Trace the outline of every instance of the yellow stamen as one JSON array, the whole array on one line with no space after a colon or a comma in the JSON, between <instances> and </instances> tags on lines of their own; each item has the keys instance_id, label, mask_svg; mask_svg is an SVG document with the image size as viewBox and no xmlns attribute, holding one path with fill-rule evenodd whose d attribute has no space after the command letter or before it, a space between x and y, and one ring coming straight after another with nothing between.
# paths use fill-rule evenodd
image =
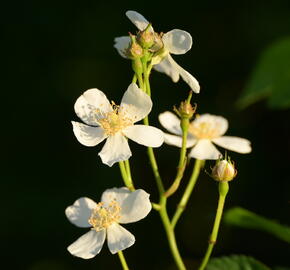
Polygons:
<instances>
[{"instance_id":1,"label":"yellow stamen","mask_svg":"<svg viewBox=\"0 0 290 270\"><path fill-rule=\"evenodd\" d=\"M193 121L189 126L189 133L190 133L195 137L199 139L213 139L219 137L221 132L220 131L220 124L216 122L197 121Z\"/></svg>"},{"instance_id":2,"label":"yellow stamen","mask_svg":"<svg viewBox=\"0 0 290 270\"><path fill-rule=\"evenodd\" d=\"M110 136L115 134L125 128L129 126L133 125L133 121L129 117L128 118L124 112L120 111L120 107L118 106L113 102L112 103L112 107L113 111L106 113L102 113L98 108L96 111L97 114L99 119L97 120L100 125L105 131L106 134Z\"/></svg>"},{"instance_id":3,"label":"yellow stamen","mask_svg":"<svg viewBox=\"0 0 290 270\"><path fill-rule=\"evenodd\" d=\"M112 223L117 222L120 218L120 212L121 208L119 204L114 200L112 200L109 204L108 206L104 206L103 202L98 203L96 207L92 212L91 216L88 221L89 224L93 226L92 230L99 231L109 227Z\"/></svg>"}]
</instances>

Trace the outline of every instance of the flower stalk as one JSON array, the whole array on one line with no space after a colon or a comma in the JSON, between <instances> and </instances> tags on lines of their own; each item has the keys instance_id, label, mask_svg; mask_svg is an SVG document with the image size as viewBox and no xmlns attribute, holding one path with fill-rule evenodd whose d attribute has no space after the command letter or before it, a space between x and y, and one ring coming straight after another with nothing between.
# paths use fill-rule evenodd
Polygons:
<instances>
[{"instance_id":1,"label":"flower stalk","mask_svg":"<svg viewBox=\"0 0 290 270\"><path fill-rule=\"evenodd\" d=\"M118 254L120 261L120 262L122 266L123 270L129 270L129 268L127 264L126 260L122 251L119 251Z\"/></svg>"},{"instance_id":2,"label":"flower stalk","mask_svg":"<svg viewBox=\"0 0 290 270\"><path fill-rule=\"evenodd\" d=\"M204 270L208 262L217 239L220 224L223 212L224 205L227 193L228 193L229 187L227 180L222 182L219 182L219 197L217 210L215 219L211 235L210 235L208 247L201 264L198 270Z\"/></svg>"},{"instance_id":3,"label":"flower stalk","mask_svg":"<svg viewBox=\"0 0 290 270\"><path fill-rule=\"evenodd\" d=\"M188 130L189 124L195 110L191 106L190 102L192 97L192 91L190 91L189 95L186 101L181 103L180 109L175 111L180 115L181 119L180 125L182 132L182 146L180 152L179 162L175 179L169 189L165 192L165 196L168 197L174 194L175 192L178 188L183 177L184 172L186 165L186 150L187 142Z\"/></svg>"},{"instance_id":4,"label":"flower stalk","mask_svg":"<svg viewBox=\"0 0 290 270\"><path fill-rule=\"evenodd\" d=\"M189 199L191 195L197 181L200 171L204 164L204 161L202 160L198 160L198 158L195 162L194 168L191 176L189 181L187 185L184 193L181 199L173 216L171 223L172 227L175 228L176 224L178 221L181 215L185 209Z\"/></svg>"}]
</instances>

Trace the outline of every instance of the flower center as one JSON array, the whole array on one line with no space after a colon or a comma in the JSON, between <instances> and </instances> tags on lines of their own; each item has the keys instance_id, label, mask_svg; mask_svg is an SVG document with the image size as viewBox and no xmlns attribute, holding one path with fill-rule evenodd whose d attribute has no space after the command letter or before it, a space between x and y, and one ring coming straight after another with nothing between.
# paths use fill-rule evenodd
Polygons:
<instances>
[{"instance_id":1,"label":"flower center","mask_svg":"<svg viewBox=\"0 0 290 270\"><path fill-rule=\"evenodd\" d=\"M211 139L216 138L220 136L220 127L218 123L214 123L202 121L193 121L189 126L189 127L188 131L194 136L199 139Z\"/></svg>"},{"instance_id":2,"label":"flower center","mask_svg":"<svg viewBox=\"0 0 290 270\"><path fill-rule=\"evenodd\" d=\"M129 126L133 125L133 121L129 118L121 111L119 111L120 106L115 105L112 101L112 105L113 111L106 113L105 114L101 113L102 117L97 121L104 130L106 134L110 136L115 134L119 131ZM100 114L100 110L96 110L96 114Z\"/></svg>"},{"instance_id":3,"label":"flower center","mask_svg":"<svg viewBox=\"0 0 290 270\"><path fill-rule=\"evenodd\" d=\"M93 226L92 230L99 231L109 227L111 224L118 221L120 217L120 212L121 208L119 204L114 200L112 200L109 204L109 205L105 207L103 202L98 203L96 207L92 212L91 216L88 221L89 224Z\"/></svg>"}]
</instances>

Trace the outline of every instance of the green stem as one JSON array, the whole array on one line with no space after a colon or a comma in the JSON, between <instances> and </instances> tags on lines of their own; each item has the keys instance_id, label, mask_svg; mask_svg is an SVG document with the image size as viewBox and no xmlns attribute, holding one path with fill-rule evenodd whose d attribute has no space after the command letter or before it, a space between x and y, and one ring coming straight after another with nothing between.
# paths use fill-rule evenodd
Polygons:
<instances>
[{"instance_id":1,"label":"green stem","mask_svg":"<svg viewBox=\"0 0 290 270\"><path fill-rule=\"evenodd\" d=\"M124 161L120 161L119 164L121 174L125 185L129 190L133 191L135 190L132 180L132 178L128 176L128 173L127 173Z\"/></svg>"},{"instance_id":2,"label":"green stem","mask_svg":"<svg viewBox=\"0 0 290 270\"><path fill-rule=\"evenodd\" d=\"M136 83L137 79L137 77L135 73L132 79L132 83Z\"/></svg>"},{"instance_id":3,"label":"green stem","mask_svg":"<svg viewBox=\"0 0 290 270\"><path fill-rule=\"evenodd\" d=\"M166 191L165 196L168 197L172 195L178 188L183 177L184 172L186 165L186 154L187 138L189 125L189 121L192 116L193 115L189 113L189 111L188 107L191 108L190 102L192 97L192 91L191 91L186 101L181 103L179 110L175 109L178 114L179 114L181 118L180 125L182 132L182 147L181 147L179 160L177 172L175 179L169 189Z\"/></svg>"},{"instance_id":4,"label":"green stem","mask_svg":"<svg viewBox=\"0 0 290 270\"><path fill-rule=\"evenodd\" d=\"M162 196L160 204L161 207L159 211L161 219L163 223L165 229L169 244L172 255L179 270L186 270L185 266L182 259L177 246L174 230L172 226L171 227L170 219L169 219L166 207L167 198L164 196Z\"/></svg>"},{"instance_id":5,"label":"green stem","mask_svg":"<svg viewBox=\"0 0 290 270\"><path fill-rule=\"evenodd\" d=\"M199 270L204 270L208 262L217 239L220 224L222 216L225 201L229 188L228 182L220 182L219 185L219 198L217 210L215 219L211 235L210 236L208 247L201 264L199 268Z\"/></svg>"},{"instance_id":6,"label":"green stem","mask_svg":"<svg viewBox=\"0 0 290 270\"><path fill-rule=\"evenodd\" d=\"M118 254L120 260L123 270L129 270L129 268L125 259L124 255L122 251L119 251Z\"/></svg>"},{"instance_id":7,"label":"green stem","mask_svg":"<svg viewBox=\"0 0 290 270\"><path fill-rule=\"evenodd\" d=\"M177 172L175 179L169 189L165 192L165 196L168 197L172 195L178 188L180 184L180 182L183 177L184 172L186 164L186 148L187 140L188 128L187 128L183 131L182 138L182 146L180 152L180 156L178 165Z\"/></svg>"},{"instance_id":8,"label":"green stem","mask_svg":"<svg viewBox=\"0 0 290 270\"><path fill-rule=\"evenodd\" d=\"M173 228L177 225L176 224L180 217L183 212L184 211L189 199L194 188L200 172L200 170L204 163L204 161L200 160L197 159L195 162L194 168L191 176L189 181L187 185L184 193L178 205L175 213L172 219L171 223Z\"/></svg>"}]
</instances>

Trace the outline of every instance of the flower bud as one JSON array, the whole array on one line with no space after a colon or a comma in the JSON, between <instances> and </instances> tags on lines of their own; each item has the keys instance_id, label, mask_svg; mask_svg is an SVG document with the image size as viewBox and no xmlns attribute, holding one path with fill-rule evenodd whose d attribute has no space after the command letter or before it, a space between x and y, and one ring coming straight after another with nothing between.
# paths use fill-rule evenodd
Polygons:
<instances>
[{"instance_id":1,"label":"flower bud","mask_svg":"<svg viewBox=\"0 0 290 270\"><path fill-rule=\"evenodd\" d=\"M148 25L145 30L139 32L137 36L137 40L140 45L145 49L148 49L154 45L155 38L155 34L153 30L152 29L151 24L148 24Z\"/></svg>"},{"instance_id":2,"label":"flower bud","mask_svg":"<svg viewBox=\"0 0 290 270\"><path fill-rule=\"evenodd\" d=\"M162 33L159 35L158 33L154 33L154 42L152 46L150 48L150 52L151 52L155 53L161 50L162 48L163 50L164 45L162 39Z\"/></svg>"},{"instance_id":3,"label":"flower bud","mask_svg":"<svg viewBox=\"0 0 290 270\"><path fill-rule=\"evenodd\" d=\"M179 111L181 118L186 118L191 119L193 116L196 110L196 106L197 105L193 106L189 103L186 101L182 102L181 103L179 109Z\"/></svg>"},{"instance_id":4,"label":"flower bud","mask_svg":"<svg viewBox=\"0 0 290 270\"><path fill-rule=\"evenodd\" d=\"M229 160L224 159L222 160L218 160L212 170L212 174L211 175L215 180L220 181L225 181L227 182L233 180L234 177L236 176L237 172L235 168L233 163Z\"/></svg>"},{"instance_id":5,"label":"flower bud","mask_svg":"<svg viewBox=\"0 0 290 270\"><path fill-rule=\"evenodd\" d=\"M141 58L144 54L143 49L136 41L136 37L135 36L130 34L131 42L129 46L126 50L126 56L131 59Z\"/></svg>"}]
</instances>

